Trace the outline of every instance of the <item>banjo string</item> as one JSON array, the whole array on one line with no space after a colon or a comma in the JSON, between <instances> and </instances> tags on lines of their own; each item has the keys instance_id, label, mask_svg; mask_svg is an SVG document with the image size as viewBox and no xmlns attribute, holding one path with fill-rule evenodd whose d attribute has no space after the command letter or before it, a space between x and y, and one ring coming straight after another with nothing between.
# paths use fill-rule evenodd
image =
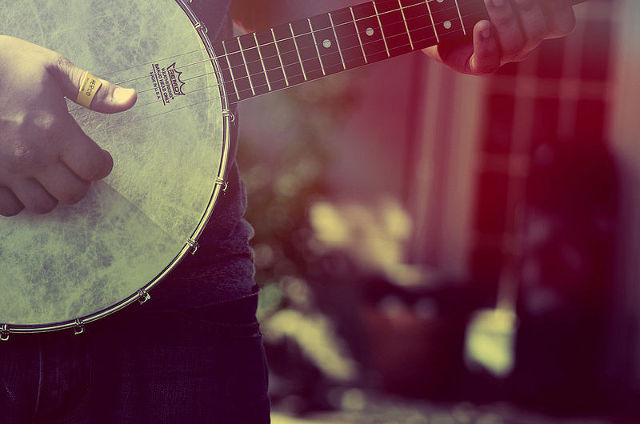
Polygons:
<instances>
[{"instance_id":1,"label":"banjo string","mask_svg":"<svg viewBox=\"0 0 640 424\"><path fill-rule=\"evenodd\" d=\"M145 63L106 74L107 79L111 79L115 76L123 72L141 67L146 66L158 61L162 61L200 52L204 52L204 50L193 50L193 51L182 53L157 60L157 61ZM320 32L333 29L334 27L331 26L317 29L290 37L283 38L276 41L281 42L308 35L315 35ZM364 17L355 19L357 20L335 25L335 29L342 26L350 26L362 21L378 17L377 14ZM422 6L423 2L418 4L410 5L380 13L379 16L400 11L403 11L416 6ZM238 54L239 51L226 54L215 55L218 58L225 58L234 54ZM409 19L416 19L431 16L428 14L421 14L412 17ZM142 77L126 80L116 83L117 85L122 84L137 80ZM276 44L275 41L262 44L259 47L267 47ZM257 49L258 45L242 49L247 52ZM429 28L430 26L427 21L427 26L416 28L415 31ZM477 13L468 14L461 16L464 18L477 14ZM176 69L182 69L193 64L187 64ZM233 68L243 67L244 64L233 66ZM205 59L198 63L210 61L212 59ZM275 55L263 58L268 59L278 56ZM404 32L395 36L402 36L406 35ZM438 0L427 0L431 3ZM295 50L291 50L283 53L293 52ZM454 6L447 9L454 9ZM250 63L257 63L257 60ZM375 40L372 42L377 42L380 40ZM366 45L371 43L363 43Z\"/></svg>"},{"instance_id":2,"label":"banjo string","mask_svg":"<svg viewBox=\"0 0 640 424\"><path fill-rule=\"evenodd\" d=\"M345 51L362 48L380 42L380 39L374 39L371 41L354 44L345 48L342 44L340 50ZM183 69L200 64L210 62L212 58L204 59L180 66L175 66L178 70ZM261 59L250 61L246 61L247 66L260 63L266 60L279 57L277 53L270 56L265 56ZM307 35L315 35L319 32L327 30L332 30L332 26L301 34L296 34L295 38ZM238 51L225 54L216 55L216 59L224 59L242 53ZM386 37L387 40L395 38L407 36L406 31L401 33ZM438 38L434 34L424 39L413 41L414 44L425 40L434 40ZM478 11L476 12L462 15L462 18L468 18L483 13ZM246 67L244 62L237 65L232 65L230 69L235 70ZM147 76L136 77L116 84L120 84L135 81ZM432 26L427 23L427 25L414 29L414 31L428 29ZM293 48L292 50L280 51L280 56L297 51ZM274 42L260 44L260 47L265 47L277 44ZM242 49L245 53L258 48L257 46ZM295 39L293 36L287 38L279 39L278 42ZM449 33L463 32L467 31L461 28ZM411 42L395 47L397 48L410 46ZM352 22L335 25L338 27L344 25L353 25ZM318 57L315 56L309 59L303 59L302 62L309 60L314 60ZM370 19L376 16L361 18L356 20ZM426 17L430 15L424 14L417 17ZM197 51L193 51L185 54L191 54ZM372 54L380 53L382 51L377 51ZM389 13L394 11L389 11L383 13ZM416 6L406 6L405 8ZM433 2L438 0L429 0ZM273 69L267 69L268 72ZM395 11L401 10L397 8ZM240 79L248 77L241 77Z\"/></svg>"},{"instance_id":3,"label":"banjo string","mask_svg":"<svg viewBox=\"0 0 640 424\"><path fill-rule=\"evenodd\" d=\"M206 99L168 110L160 113L143 116L128 122L133 123L147 121L181 110L205 104L210 103L211 99ZM86 117L95 112L80 106L69 110L78 112L78 117ZM219 83L214 83L189 92L189 95L199 92L203 92L212 89L221 87ZM111 131L119 125L117 122L112 125L107 126L97 131L95 131L91 134L99 134ZM133 110L137 111L150 106L158 104L155 98L153 101L137 106ZM189 78L191 79L202 78L211 75L215 75L215 72L209 72ZM286 81L282 78L270 82L273 84ZM229 102L229 105L237 105L242 99ZM250 88L239 90L239 93L247 92L251 92ZM267 84L254 85L255 88L267 87ZM303 76L302 72L291 76ZM378 53L385 52L382 48ZM145 90L141 93L150 91L152 90ZM231 82L226 82L225 84L231 84ZM279 67L273 69L282 69ZM116 117L121 115L113 115Z\"/></svg>"},{"instance_id":4,"label":"banjo string","mask_svg":"<svg viewBox=\"0 0 640 424\"><path fill-rule=\"evenodd\" d=\"M219 88L223 84L232 84L231 80L226 82L210 84L199 88L189 92L188 95L215 88ZM175 109L156 115L145 116L132 122L137 122L169 113L173 111L195 106L208 101L209 100L192 104ZM212 75L216 75L216 71L207 72L187 78L183 81L189 81L207 77ZM73 104L69 109L70 112L86 111L80 115L87 114L94 112L81 106ZM157 99L154 99L150 102L135 106L135 110L139 110L143 108L157 104ZM210 62L210 58L204 60L185 65L178 69L181 69L203 63ZM354 49L360 49L360 44L355 45L341 49L345 52ZM269 83L274 84L285 82L284 77L279 79L270 79ZM141 95L151 92L155 92L155 88L150 88L137 92ZM301 72L294 74L287 74L288 78L304 76ZM254 89L262 88L268 86L268 84L254 84ZM283 70L279 65L278 67L265 69L268 72L276 70ZM129 81L135 81L148 78L148 74L144 76L132 79ZM371 54L382 53L386 51L383 47L377 51L371 52ZM251 92L251 88L239 90L239 94L246 92ZM238 81L245 79L249 79L249 75L235 79ZM305 59L301 62L317 60L313 57L308 59ZM237 104L240 100L228 102L231 104ZM256 63L255 61L249 63Z\"/></svg>"},{"instance_id":5,"label":"banjo string","mask_svg":"<svg viewBox=\"0 0 640 424\"><path fill-rule=\"evenodd\" d=\"M370 42L364 42L361 47L360 43L341 48L344 53L350 50L356 49L379 42L380 40L377 39ZM227 82L211 84L195 90L190 93L191 94L195 92L202 91L214 88L219 88L221 84L231 84L231 80ZM193 62L176 68L184 70L189 67L210 62L210 58ZM205 53L205 50L195 50L183 53L167 57L161 60L170 59L196 53ZM185 79L184 81L193 80L217 74L213 70L212 72L208 72ZM116 83L116 84L120 85L124 83L133 82L148 78L150 76L146 74L145 75ZM273 58L278 56L274 55L273 56L263 57L262 60L247 62L247 65L257 64L267 59ZM116 71L114 75L128 70L138 68L158 61L155 61L133 67L120 71ZM154 98L154 101L137 106L136 109L139 109L156 104L157 102ZM82 106L69 107L69 112L73 112L84 109ZM272 85L286 80L283 78L275 80L268 80ZM154 87L139 91L139 94L155 91ZM266 72L277 70L282 70L282 67L278 66L277 67L263 70ZM303 66L305 61L316 61L316 56L301 61ZM297 73L292 75L287 74L288 77L294 77L305 76L301 73ZM237 81L250 78L249 74L235 79ZM183 108L196 106L201 103L195 103L195 104L184 106L174 110L178 110ZM327 29L331 29L331 27L321 29L306 33L307 35ZM239 52L234 52L224 55L216 56L220 58L232 55ZM232 70L240 67L244 68L245 64L241 64L231 67ZM266 86L269 84L259 84L254 86L254 88L261 88ZM371 54L381 53L386 49L379 49L380 50L369 53ZM243 90L239 90L238 94L247 91L247 92L252 90L249 88ZM391 38L405 35L402 33L387 38ZM157 115L151 115L140 119L147 119ZM361 18L357 20L360 20L368 19L376 16L370 16L372 17ZM230 102L230 104L237 104L240 100ZM354 23L351 22L339 25L351 25ZM275 44L275 42L271 43L267 43L260 46L266 46L269 44ZM398 47L405 47L410 44L406 44ZM464 16L465 17L472 16L472 13ZM418 29L430 28L426 26ZM406 6L405 8L416 6L414 5L410 6ZM458 29L457 32L463 31L462 29ZM300 34L295 37L301 36L306 34ZM170 112L165 112L159 115L162 115ZM244 50L247 51L252 48L249 48ZM420 15L424 17L429 15ZM390 11L385 13L389 13L394 11ZM291 37L287 39L293 39L293 37ZM284 41L285 39L283 39L278 41ZM254 49L258 47L253 47ZM429 0L433 1L437 0Z\"/></svg>"},{"instance_id":6,"label":"banjo string","mask_svg":"<svg viewBox=\"0 0 640 424\"><path fill-rule=\"evenodd\" d=\"M213 72L208 72L187 78L181 81L186 82L216 74L214 70ZM188 67L204 63L210 62L210 59L200 60L180 67L176 67L176 69L185 69ZM360 49L359 43L342 49L343 52L347 52L354 49ZM269 72L283 69L279 66L272 68L265 68L264 71ZM271 79L269 83L278 83L286 80L283 78L281 79ZM304 66L304 62L315 61L316 57L301 60L303 66ZM139 94L143 94L147 92L154 91L154 88L150 88L145 90L140 91ZM290 77L304 76L301 72L296 74L286 74ZM254 88L259 88L267 86L269 84L254 84ZM234 79L238 81L245 79L249 79L248 75ZM247 62L248 65L259 63L261 61L253 61L251 62ZM244 65L239 65L232 67L232 69L240 67L244 68ZM215 87L220 87L218 83ZM377 52L378 53L382 53L382 50ZM134 80L138 80L141 78L137 78ZM226 83L231 83L231 81Z\"/></svg>"},{"instance_id":7,"label":"banjo string","mask_svg":"<svg viewBox=\"0 0 640 424\"><path fill-rule=\"evenodd\" d=\"M175 68L178 69L183 69L200 64L211 62L211 59L204 59ZM184 81L192 80L216 74L217 72L213 71L187 78ZM133 82L148 78L148 74L143 76L134 78L116 83L119 85L129 82ZM343 53L352 50L361 48L360 44L353 44L355 45L344 47L341 49ZM201 51L195 50L193 51L169 57L172 58L196 53ZM142 94L156 90L153 88L149 88L138 92L138 94ZM277 67L265 69L266 72L278 70L282 70L282 67L278 66ZM249 75L247 75L234 79L237 81L249 79ZM74 106L69 109L70 112L84 108L80 106ZM316 61L315 56L307 59L303 59L302 63L309 61ZM270 79L270 83L276 83L284 81L284 77L283 79L274 80ZM231 69L244 68L244 64L233 66ZM380 40L374 40L374 41L362 44L365 46L378 42ZM260 63L262 61L251 61L246 63L249 65ZM304 76L300 73L299 73L294 75L286 74L290 77ZM382 50L371 52L370 54L382 53L384 51ZM260 85L254 85L254 88L259 88L268 84L262 84ZM208 86L210 88L221 86L220 84ZM268 59L278 56L271 56L262 59ZM138 107L138 108L146 106L148 104L144 104ZM398 46L399 47L405 47L409 44ZM145 64L137 66L137 67L144 66ZM249 91L249 89L239 91ZM231 84L231 81L225 83ZM402 34L396 35L401 37ZM219 56L224 58L225 55ZM135 67L129 69L135 69Z\"/></svg>"}]
</instances>

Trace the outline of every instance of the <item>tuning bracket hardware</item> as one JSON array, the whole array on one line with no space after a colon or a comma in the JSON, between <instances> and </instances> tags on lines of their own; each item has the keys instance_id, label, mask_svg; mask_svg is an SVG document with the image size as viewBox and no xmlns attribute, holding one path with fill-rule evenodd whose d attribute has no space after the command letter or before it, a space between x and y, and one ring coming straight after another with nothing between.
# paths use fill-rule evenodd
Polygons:
<instances>
[{"instance_id":1,"label":"tuning bracket hardware","mask_svg":"<svg viewBox=\"0 0 640 424\"><path fill-rule=\"evenodd\" d=\"M224 109L222 112L222 115L226 117L229 117L231 123L235 123L236 121L236 116L232 111L228 109Z\"/></svg>"},{"instance_id":2,"label":"tuning bracket hardware","mask_svg":"<svg viewBox=\"0 0 640 424\"><path fill-rule=\"evenodd\" d=\"M186 244L189 245L192 250L191 249L191 254L194 255L196 254L199 248L200 247L198 242L197 241L193 239L190 239L186 241Z\"/></svg>"},{"instance_id":3,"label":"tuning bracket hardware","mask_svg":"<svg viewBox=\"0 0 640 424\"><path fill-rule=\"evenodd\" d=\"M229 182L226 180L222 178L217 178L215 181L215 185L219 185L221 186L221 190L223 194L226 194L229 186Z\"/></svg>"},{"instance_id":4,"label":"tuning bracket hardware","mask_svg":"<svg viewBox=\"0 0 640 424\"><path fill-rule=\"evenodd\" d=\"M208 33L208 29L204 23L200 22L196 23L195 26L194 26L196 30L202 30L203 33L206 34Z\"/></svg>"},{"instance_id":5,"label":"tuning bracket hardware","mask_svg":"<svg viewBox=\"0 0 640 424\"><path fill-rule=\"evenodd\" d=\"M78 336L79 335L83 334L85 330L85 328L84 324L80 318L76 318L75 322L74 331L74 335Z\"/></svg>"},{"instance_id":6,"label":"tuning bracket hardware","mask_svg":"<svg viewBox=\"0 0 640 424\"><path fill-rule=\"evenodd\" d=\"M9 341L10 336L10 332L7 324L4 324L0 325L0 341L6 342Z\"/></svg>"},{"instance_id":7,"label":"tuning bracket hardware","mask_svg":"<svg viewBox=\"0 0 640 424\"><path fill-rule=\"evenodd\" d=\"M138 301L140 305L144 305L146 303L151 299L151 295L145 290L143 289L141 289L137 291L138 297Z\"/></svg>"}]
</instances>

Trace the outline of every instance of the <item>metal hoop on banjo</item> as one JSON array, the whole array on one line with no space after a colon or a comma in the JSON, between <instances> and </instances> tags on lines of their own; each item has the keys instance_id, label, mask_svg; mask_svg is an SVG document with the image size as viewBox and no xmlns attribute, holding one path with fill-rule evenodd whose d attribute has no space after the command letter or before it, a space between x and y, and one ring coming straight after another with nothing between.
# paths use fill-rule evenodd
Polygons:
<instances>
[{"instance_id":1,"label":"metal hoop on banjo","mask_svg":"<svg viewBox=\"0 0 640 424\"><path fill-rule=\"evenodd\" d=\"M110 315L137 301L145 302L154 288L190 253L197 249L198 241L224 188L230 152L229 134L233 116L221 77L221 70L205 28L184 0L156 0L152 2L64 0L26 0L21 2L3 2L0 6L0 25L5 33L39 44L63 54L79 66L99 76L138 90L138 103L132 110L116 115L100 115L68 101L70 112L90 137L112 153L116 165L108 179L93 185L86 198L77 205L60 207L47 216L23 215L0 219L0 339L5 340L13 333L35 333L69 329L81 334L85 325Z\"/></svg>"}]
</instances>

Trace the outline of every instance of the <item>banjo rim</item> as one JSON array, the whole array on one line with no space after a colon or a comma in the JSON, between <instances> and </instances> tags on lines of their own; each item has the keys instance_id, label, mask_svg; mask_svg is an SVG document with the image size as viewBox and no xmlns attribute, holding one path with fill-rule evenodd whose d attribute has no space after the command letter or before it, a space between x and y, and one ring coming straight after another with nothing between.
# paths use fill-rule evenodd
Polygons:
<instances>
[{"instance_id":1,"label":"banjo rim","mask_svg":"<svg viewBox=\"0 0 640 424\"><path fill-rule=\"evenodd\" d=\"M89 324L99 320L122 310L136 302L143 304L150 298L149 292L167 277L182 261L189 254L195 254L198 249L198 241L205 229L212 215L220 194L226 190L231 147L230 142L231 126L235 120L235 116L230 107L226 89L224 84L218 84L222 109L223 131L221 147L222 151L219 168L209 201L205 210L191 236L180 251L166 267L157 274L155 278L123 300L99 311L70 320L43 324L22 324L0 323L0 341L7 341L11 334L32 334L59 331L73 329L76 335L83 333L85 324ZM217 81L222 81L222 71L210 40L207 34L207 28L188 5L186 0L174 0L187 16L198 34L209 57Z\"/></svg>"}]
</instances>

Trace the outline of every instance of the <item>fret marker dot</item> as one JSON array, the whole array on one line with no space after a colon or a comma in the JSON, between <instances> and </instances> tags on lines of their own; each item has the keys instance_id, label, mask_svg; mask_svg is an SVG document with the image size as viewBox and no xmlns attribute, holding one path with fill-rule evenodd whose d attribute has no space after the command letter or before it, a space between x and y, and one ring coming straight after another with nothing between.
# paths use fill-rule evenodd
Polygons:
<instances>
[{"instance_id":1,"label":"fret marker dot","mask_svg":"<svg viewBox=\"0 0 640 424\"><path fill-rule=\"evenodd\" d=\"M444 24L444 28L447 29L447 30L452 28L452 24L451 21L445 21Z\"/></svg>"},{"instance_id":2,"label":"fret marker dot","mask_svg":"<svg viewBox=\"0 0 640 424\"><path fill-rule=\"evenodd\" d=\"M372 27L371 29L370 27L366 29L366 35L371 36L375 35L374 34L374 31Z\"/></svg>"},{"instance_id":3,"label":"fret marker dot","mask_svg":"<svg viewBox=\"0 0 640 424\"><path fill-rule=\"evenodd\" d=\"M323 41L323 47L328 48L330 48L332 46L332 42L329 40L327 39Z\"/></svg>"}]
</instances>

